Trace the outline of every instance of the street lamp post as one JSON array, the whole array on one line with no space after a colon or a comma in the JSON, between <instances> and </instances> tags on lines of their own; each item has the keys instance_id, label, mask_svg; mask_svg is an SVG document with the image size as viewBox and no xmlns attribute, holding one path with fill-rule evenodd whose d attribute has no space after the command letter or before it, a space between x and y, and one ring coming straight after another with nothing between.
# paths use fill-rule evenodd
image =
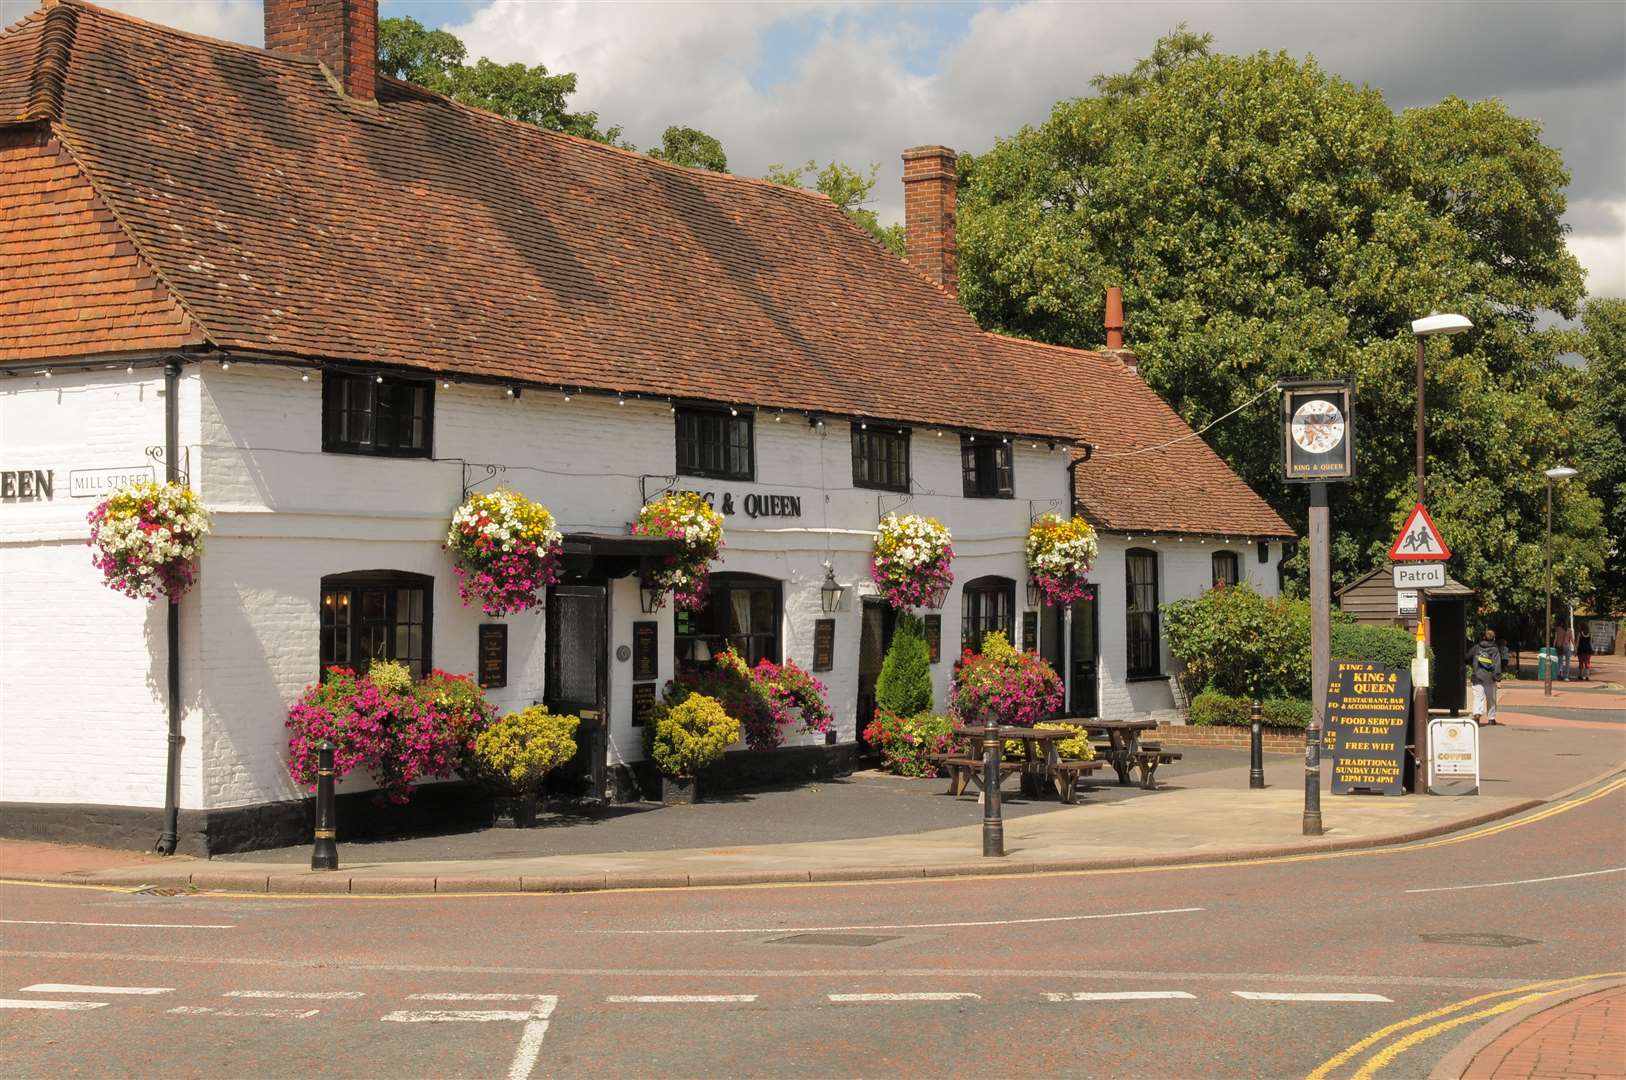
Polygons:
<instances>
[{"instance_id":1,"label":"street lamp post","mask_svg":"<svg viewBox=\"0 0 1626 1080\"><path fill-rule=\"evenodd\" d=\"M1416 417L1415 450L1416 502L1425 505L1425 393L1424 374L1426 343L1427 337L1454 335L1472 329L1473 323L1463 315L1434 313L1410 323L1416 342ZM1410 739L1413 749L1413 770L1410 790L1415 793L1424 781L1428 712L1428 686L1414 686L1412 721ZM1427 612L1426 595L1419 589L1418 606L1418 656L1424 656Z\"/></svg>"},{"instance_id":2,"label":"street lamp post","mask_svg":"<svg viewBox=\"0 0 1626 1080\"><path fill-rule=\"evenodd\" d=\"M1552 642L1552 504L1553 484L1554 480L1566 480L1578 474L1576 469L1565 466L1559 466L1543 471L1547 479L1546 490L1546 537L1545 546L1546 610L1544 639L1538 657L1543 655ZM1556 656L1547 656L1544 667L1544 696L1552 696L1552 675Z\"/></svg>"}]
</instances>

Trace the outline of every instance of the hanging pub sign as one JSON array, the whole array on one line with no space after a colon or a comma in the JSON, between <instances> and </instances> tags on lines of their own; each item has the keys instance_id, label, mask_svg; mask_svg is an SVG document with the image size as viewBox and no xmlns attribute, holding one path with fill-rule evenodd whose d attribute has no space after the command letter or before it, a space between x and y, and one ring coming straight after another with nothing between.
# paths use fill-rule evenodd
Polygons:
<instances>
[{"instance_id":1,"label":"hanging pub sign","mask_svg":"<svg viewBox=\"0 0 1626 1080\"><path fill-rule=\"evenodd\" d=\"M1322 482L1352 479L1355 473L1354 388L1350 380L1314 380L1288 379L1278 384L1282 392L1282 432L1284 479L1289 482Z\"/></svg>"},{"instance_id":2,"label":"hanging pub sign","mask_svg":"<svg viewBox=\"0 0 1626 1080\"><path fill-rule=\"evenodd\" d=\"M1368 662L1335 659L1331 662L1323 743L1331 762L1333 794L1401 794L1413 683L1409 671Z\"/></svg>"},{"instance_id":3,"label":"hanging pub sign","mask_svg":"<svg viewBox=\"0 0 1626 1080\"><path fill-rule=\"evenodd\" d=\"M486 689L506 687L508 625L504 624L481 624L478 628L478 682L480 687Z\"/></svg>"}]
</instances>

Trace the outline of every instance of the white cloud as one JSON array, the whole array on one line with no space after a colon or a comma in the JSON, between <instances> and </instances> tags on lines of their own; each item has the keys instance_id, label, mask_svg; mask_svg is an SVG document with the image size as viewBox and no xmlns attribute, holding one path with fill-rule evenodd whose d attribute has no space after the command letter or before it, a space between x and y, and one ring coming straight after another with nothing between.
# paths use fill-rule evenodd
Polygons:
<instances>
[{"instance_id":1,"label":"white cloud","mask_svg":"<svg viewBox=\"0 0 1626 1080\"><path fill-rule=\"evenodd\" d=\"M1626 297L1626 200L1602 204L1613 218L1613 230L1601 222L1597 228L1574 232L1566 239L1569 249L1587 270L1587 291L1590 296ZM1595 219L1603 216L1592 207L1586 216Z\"/></svg>"},{"instance_id":2,"label":"white cloud","mask_svg":"<svg viewBox=\"0 0 1626 1080\"><path fill-rule=\"evenodd\" d=\"M263 11L260 0L96 0L104 6L148 20L206 36L241 42L258 47L263 45Z\"/></svg>"}]
</instances>

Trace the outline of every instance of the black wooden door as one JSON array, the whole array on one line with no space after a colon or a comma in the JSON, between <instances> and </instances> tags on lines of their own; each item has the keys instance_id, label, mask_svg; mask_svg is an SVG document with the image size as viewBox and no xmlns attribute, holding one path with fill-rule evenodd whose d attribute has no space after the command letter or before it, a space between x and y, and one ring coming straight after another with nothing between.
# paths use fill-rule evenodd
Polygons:
<instances>
[{"instance_id":1,"label":"black wooden door","mask_svg":"<svg viewBox=\"0 0 1626 1080\"><path fill-rule=\"evenodd\" d=\"M1074 716L1093 717L1099 716L1098 670L1099 642L1099 620L1096 587L1091 585L1085 598L1073 604L1071 627L1071 667L1069 712Z\"/></svg>"},{"instance_id":2,"label":"black wooden door","mask_svg":"<svg viewBox=\"0 0 1626 1080\"><path fill-rule=\"evenodd\" d=\"M605 798L608 718L607 707L607 589L602 585L562 585L549 588L546 611L546 676L544 702L553 713L578 715L582 721L576 732L577 754L549 778L549 789L558 794L597 799Z\"/></svg>"},{"instance_id":3,"label":"black wooden door","mask_svg":"<svg viewBox=\"0 0 1626 1080\"><path fill-rule=\"evenodd\" d=\"M890 604L880 598L865 597L862 605L857 700L857 739L863 746L863 731L873 717L876 708L875 691L878 678L895 629L896 614Z\"/></svg>"}]
</instances>

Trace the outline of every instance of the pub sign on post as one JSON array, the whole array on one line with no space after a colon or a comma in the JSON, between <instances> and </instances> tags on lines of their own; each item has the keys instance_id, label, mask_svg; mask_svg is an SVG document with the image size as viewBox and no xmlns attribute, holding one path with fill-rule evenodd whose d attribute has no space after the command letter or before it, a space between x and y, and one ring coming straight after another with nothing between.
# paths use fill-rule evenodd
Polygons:
<instances>
[{"instance_id":1,"label":"pub sign on post","mask_svg":"<svg viewBox=\"0 0 1626 1080\"><path fill-rule=\"evenodd\" d=\"M1283 463L1284 479L1289 482L1312 483L1353 479L1355 471L1354 387L1350 380L1289 379L1279 382L1282 393Z\"/></svg>"}]
</instances>

